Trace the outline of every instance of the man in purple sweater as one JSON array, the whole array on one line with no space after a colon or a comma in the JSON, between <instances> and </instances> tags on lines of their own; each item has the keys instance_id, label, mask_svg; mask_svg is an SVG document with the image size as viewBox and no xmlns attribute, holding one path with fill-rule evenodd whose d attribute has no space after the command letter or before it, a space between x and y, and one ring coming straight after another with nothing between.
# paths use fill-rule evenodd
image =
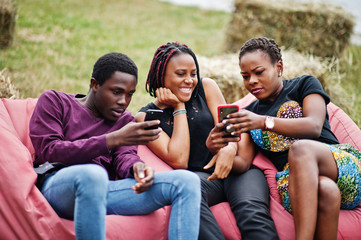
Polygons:
<instances>
[{"instance_id":1,"label":"man in purple sweater","mask_svg":"<svg viewBox=\"0 0 361 240\"><path fill-rule=\"evenodd\" d=\"M118 53L109 53L99 58L95 64L90 82L90 89L87 95L62 93L54 90L43 93L39 98L30 122L30 136L35 149L35 167L47 162L54 163L63 163L66 167L45 175L43 185L38 187L60 217L74 219L76 239L105 239L105 214L134 215L147 214L167 205L172 205L169 227L169 239L197 239L199 226L200 196L200 183L198 177L189 171L179 170L154 174L153 169L142 162L137 153L137 145L147 143L158 138L161 128L147 130L143 128L159 124L158 120L139 123L134 123L134 117L126 110L136 89L138 71L134 62L124 54Z\"/></svg>"}]
</instances>

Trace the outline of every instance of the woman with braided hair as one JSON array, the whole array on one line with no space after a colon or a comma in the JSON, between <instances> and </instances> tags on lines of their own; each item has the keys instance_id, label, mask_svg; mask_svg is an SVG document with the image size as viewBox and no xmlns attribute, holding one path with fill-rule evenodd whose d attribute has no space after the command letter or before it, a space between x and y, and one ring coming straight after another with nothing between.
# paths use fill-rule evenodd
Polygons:
<instances>
[{"instance_id":1,"label":"woman with braided hair","mask_svg":"<svg viewBox=\"0 0 361 240\"><path fill-rule=\"evenodd\" d=\"M199 239L214 240L224 239L222 232L214 216L209 207L224 201L229 202L242 235L242 239L278 239L274 223L270 216L269 209L268 185L262 172L257 167L252 167L247 171L241 174L232 166L237 165L235 158L238 138L222 138L222 144L211 140L210 134L217 123L217 106L225 103L223 95L215 82L208 78L200 78L198 62L196 57L191 49L176 42L163 45L156 50L149 70L146 87L151 96L156 97L155 101L142 108L136 116L136 121L144 121L146 109L163 109L163 114L160 120L162 131L159 138L146 145L158 156L175 169L187 169L196 173L201 178L202 194L200 230Z\"/></svg>"},{"instance_id":2,"label":"woman with braided hair","mask_svg":"<svg viewBox=\"0 0 361 240\"><path fill-rule=\"evenodd\" d=\"M227 127L238 129L232 134L241 134L241 140L238 145L237 163L243 163L237 166L239 171L247 170L251 164L254 156L259 151L269 158L279 171L276 176L278 187L284 206L289 212L293 213L296 233L296 239L336 239L337 235L340 206L344 209L351 209L357 206L361 201L360 169L361 165L361 153L349 144L340 144L331 130L326 106L330 101L329 97L324 91L320 83L315 77L306 75L289 80L282 80L283 65L281 51L274 40L262 37L248 40L241 48L239 56L239 62L245 88L258 99L238 112L230 115L225 122L231 124Z\"/></svg>"}]
</instances>

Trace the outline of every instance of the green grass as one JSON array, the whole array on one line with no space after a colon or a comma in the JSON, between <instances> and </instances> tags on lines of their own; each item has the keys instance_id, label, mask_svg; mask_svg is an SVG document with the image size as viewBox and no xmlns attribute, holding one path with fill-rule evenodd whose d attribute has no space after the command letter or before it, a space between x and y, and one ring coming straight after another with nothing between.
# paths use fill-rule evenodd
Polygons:
<instances>
[{"instance_id":1,"label":"green grass","mask_svg":"<svg viewBox=\"0 0 361 240\"><path fill-rule=\"evenodd\" d=\"M139 82L137 90L129 109L134 113L142 106L153 100L144 90L145 79L149 68L150 62L157 47L169 41L178 41L186 44L194 50L196 54L209 56L221 53L225 27L228 22L229 14L221 12L205 11L190 7L181 7L154 0L112 0L108 1L62 0L27 0L17 0L18 16L15 39L13 45L9 48L0 52L0 69L9 68L14 85L19 89L22 97L37 97L44 91L50 89L74 93L87 93L89 86L89 81L93 65L98 58L106 53L114 51L125 53L135 61L139 69Z\"/></svg>"},{"instance_id":2,"label":"green grass","mask_svg":"<svg viewBox=\"0 0 361 240\"><path fill-rule=\"evenodd\" d=\"M14 43L10 48L0 51L0 69L8 68L14 85L20 90L21 97L37 97L44 91L50 89L73 93L86 93L89 88L89 82L93 64L98 58L106 53L114 51L125 53L137 63L139 70L139 82L136 93L129 108L134 114L142 106L153 100L144 90L145 80L154 51L159 45L171 41L178 41L191 47L197 55L212 56L222 54L226 28L230 17L229 13L202 10L191 7L181 7L154 0L110 0L106 1L64 0L17 0L18 16ZM351 105L352 111L347 112L360 127L361 125L361 99L358 95L360 85L359 81L361 74L361 46L350 46L345 52L344 56L340 58L338 68L341 78L342 85L347 91L346 97Z\"/></svg>"},{"instance_id":3,"label":"green grass","mask_svg":"<svg viewBox=\"0 0 361 240\"><path fill-rule=\"evenodd\" d=\"M347 48L343 55L339 60L339 64L334 68L340 68L335 70L340 72L340 82L343 89L345 90L344 95L345 101L348 105L348 109L346 111L349 115L361 129L361 98L360 94L361 82L361 46L356 46L352 45Z\"/></svg>"}]
</instances>

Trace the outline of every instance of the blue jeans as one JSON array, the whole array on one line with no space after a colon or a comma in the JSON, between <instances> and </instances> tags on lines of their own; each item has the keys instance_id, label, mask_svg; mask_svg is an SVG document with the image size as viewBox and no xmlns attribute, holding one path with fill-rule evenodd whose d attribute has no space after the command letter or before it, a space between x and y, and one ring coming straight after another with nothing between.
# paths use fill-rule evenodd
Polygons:
<instances>
[{"instance_id":1,"label":"blue jeans","mask_svg":"<svg viewBox=\"0 0 361 240\"><path fill-rule=\"evenodd\" d=\"M148 191L138 194L134 193L131 187L136 183L135 179L131 178L113 181L108 179L107 173L101 166L94 164L86 164L82 165L75 165L61 169L49 175L45 181L41 191L45 197L60 217L74 220L76 239L105 239L105 214L132 215L141 215L150 213L166 205L172 205L168 231L169 239L197 239L199 230L201 193L200 188L200 178L195 174L186 170L177 170L166 172L156 173L153 184Z\"/></svg>"}]
</instances>

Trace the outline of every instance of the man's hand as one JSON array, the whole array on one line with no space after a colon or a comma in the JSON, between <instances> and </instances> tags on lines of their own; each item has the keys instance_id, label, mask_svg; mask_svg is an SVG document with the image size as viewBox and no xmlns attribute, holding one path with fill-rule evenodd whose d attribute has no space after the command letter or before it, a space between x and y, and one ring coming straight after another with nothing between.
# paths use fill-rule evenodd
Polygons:
<instances>
[{"instance_id":1,"label":"man's hand","mask_svg":"<svg viewBox=\"0 0 361 240\"><path fill-rule=\"evenodd\" d=\"M149 189L153 183L154 177L154 171L151 167L146 165L142 162L138 162L133 165L133 170L134 176L137 182L132 188L133 189L135 193L141 193Z\"/></svg>"},{"instance_id":2,"label":"man's hand","mask_svg":"<svg viewBox=\"0 0 361 240\"><path fill-rule=\"evenodd\" d=\"M151 120L153 121L139 122L137 123L131 122L126 125L120 129L110 133L106 136L108 148L111 149L118 146L144 145L151 141L155 140L155 139L159 138L161 132L161 128L148 130L143 129L152 126L157 125L161 122L158 120Z\"/></svg>"}]
</instances>

